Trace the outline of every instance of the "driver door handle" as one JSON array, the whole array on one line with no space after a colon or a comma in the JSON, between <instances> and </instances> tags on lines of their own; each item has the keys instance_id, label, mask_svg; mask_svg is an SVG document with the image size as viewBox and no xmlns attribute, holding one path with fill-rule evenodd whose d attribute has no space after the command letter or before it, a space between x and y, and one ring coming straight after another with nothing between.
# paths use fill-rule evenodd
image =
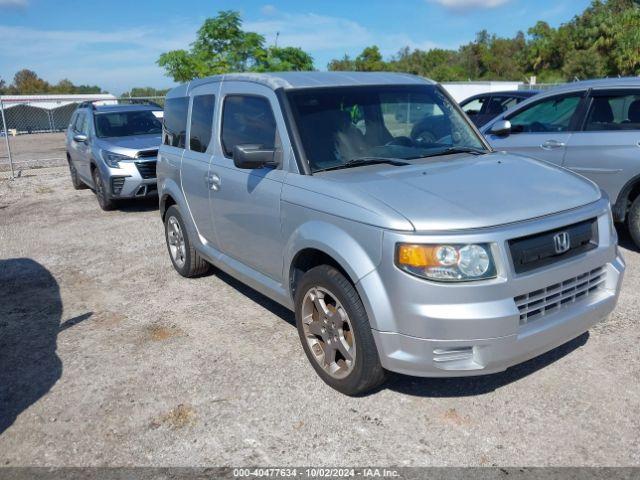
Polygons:
<instances>
[{"instance_id":1,"label":"driver door handle","mask_svg":"<svg viewBox=\"0 0 640 480\"><path fill-rule=\"evenodd\" d=\"M220 189L221 181L220 177L217 174L213 173L207 173L205 176L206 182L210 190L217 191Z\"/></svg>"},{"instance_id":2,"label":"driver door handle","mask_svg":"<svg viewBox=\"0 0 640 480\"><path fill-rule=\"evenodd\" d=\"M551 150L564 147L566 146L566 144L562 142L555 140L546 140L540 147L546 150Z\"/></svg>"}]
</instances>

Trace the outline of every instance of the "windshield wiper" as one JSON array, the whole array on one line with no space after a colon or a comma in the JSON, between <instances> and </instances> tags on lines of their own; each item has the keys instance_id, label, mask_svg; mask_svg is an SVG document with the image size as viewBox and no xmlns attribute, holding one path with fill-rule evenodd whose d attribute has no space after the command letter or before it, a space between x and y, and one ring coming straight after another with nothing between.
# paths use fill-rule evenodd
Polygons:
<instances>
[{"instance_id":1,"label":"windshield wiper","mask_svg":"<svg viewBox=\"0 0 640 480\"><path fill-rule=\"evenodd\" d=\"M470 147L449 147L445 149L432 154L424 155L419 158L426 158L446 155L460 153L467 153L477 155L484 155L490 152L487 150L482 150Z\"/></svg>"},{"instance_id":2,"label":"windshield wiper","mask_svg":"<svg viewBox=\"0 0 640 480\"><path fill-rule=\"evenodd\" d=\"M389 164L395 166L405 166L410 164L396 159L380 157L361 157L359 158L352 159L342 164L317 170L313 171L316 173L356 167L363 166L381 164Z\"/></svg>"}]
</instances>

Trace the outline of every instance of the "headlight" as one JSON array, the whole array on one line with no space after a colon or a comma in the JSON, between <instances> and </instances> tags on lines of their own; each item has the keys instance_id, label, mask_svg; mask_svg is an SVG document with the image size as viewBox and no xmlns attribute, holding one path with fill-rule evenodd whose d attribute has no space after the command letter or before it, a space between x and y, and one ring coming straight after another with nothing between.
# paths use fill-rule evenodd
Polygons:
<instances>
[{"instance_id":1,"label":"headlight","mask_svg":"<svg viewBox=\"0 0 640 480\"><path fill-rule=\"evenodd\" d=\"M492 278L496 278L496 269L489 244L450 245L444 245L398 244L396 254L396 263L399 268L411 274L431 280L446 282L471 281Z\"/></svg>"},{"instance_id":2,"label":"headlight","mask_svg":"<svg viewBox=\"0 0 640 480\"><path fill-rule=\"evenodd\" d=\"M120 161L129 160L133 160L133 158L123 155L103 150L101 151L102 157L105 162L109 167L114 168L120 168L119 163Z\"/></svg>"}]
</instances>

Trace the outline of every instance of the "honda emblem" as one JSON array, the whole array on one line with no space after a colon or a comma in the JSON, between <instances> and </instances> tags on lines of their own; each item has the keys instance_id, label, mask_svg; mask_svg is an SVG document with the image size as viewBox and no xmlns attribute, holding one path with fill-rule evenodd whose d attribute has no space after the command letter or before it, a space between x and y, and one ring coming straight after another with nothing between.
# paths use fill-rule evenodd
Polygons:
<instances>
[{"instance_id":1,"label":"honda emblem","mask_svg":"<svg viewBox=\"0 0 640 480\"><path fill-rule=\"evenodd\" d=\"M556 254L562 254L568 251L571 247L571 241L570 236L568 232L562 232L557 234L553 237L554 245L555 250Z\"/></svg>"}]
</instances>

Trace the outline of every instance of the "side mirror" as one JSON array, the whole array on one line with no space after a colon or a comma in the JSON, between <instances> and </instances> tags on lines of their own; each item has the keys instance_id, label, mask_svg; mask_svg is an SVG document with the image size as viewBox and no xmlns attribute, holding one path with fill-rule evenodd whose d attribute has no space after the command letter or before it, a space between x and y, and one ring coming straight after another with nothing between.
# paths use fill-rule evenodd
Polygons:
<instances>
[{"instance_id":1,"label":"side mirror","mask_svg":"<svg viewBox=\"0 0 640 480\"><path fill-rule=\"evenodd\" d=\"M275 149L266 149L259 145L236 145L233 150L233 160L236 167L240 169L258 169L263 167L266 165L275 165L274 159L275 157Z\"/></svg>"},{"instance_id":2,"label":"side mirror","mask_svg":"<svg viewBox=\"0 0 640 480\"><path fill-rule=\"evenodd\" d=\"M491 126L489 133L498 136L505 136L510 134L512 129L511 121L507 120L499 120Z\"/></svg>"},{"instance_id":3,"label":"side mirror","mask_svg":"<svg viewBox=\"0 0 640 480\"><path fill-rule=\"evenodd\" d=\"M81 134L75 134L73 138L74 141L78 143L86 143L88 139L87 135Z\"/></svg>"}]
</instances>

